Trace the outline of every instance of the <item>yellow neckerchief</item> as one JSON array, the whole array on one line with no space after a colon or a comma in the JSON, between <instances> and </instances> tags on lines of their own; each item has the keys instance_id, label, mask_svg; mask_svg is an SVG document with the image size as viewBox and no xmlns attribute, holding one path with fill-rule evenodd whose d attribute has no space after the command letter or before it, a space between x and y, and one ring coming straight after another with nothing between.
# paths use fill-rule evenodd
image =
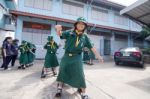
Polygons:
<instances>
[{"instance_id":1,"label":"yellow neckerchief","mask_svg":"<svg viewBox=\"0 0 150 99\"><path fill-rule=\"evenodd\" d=\"M54 43L54 41L51 41L50 43L51 49L54 49L55 48Z\"/></svg>"},{"instance_id":2,"label":"yellow neckerchief","mask_svg":"<svg viewBox=\"0 0 150 99\"><path fill-rule=\"evenodd\" d=\"M21 48L22 48L23 52L27 51L26 50L26 44L23 44Z\"/></svg>"},{"instance_id":3,"label":"yellow neckerchief","mask_svg":"<svg viewBox=\"0 0 150 99\"><path fill-rule=\"evenodd\" d=\"M75 30L77 34L77 37L75 45L77 47L80 41L79 39L79 35L82 33L77 30Z\"/></svg>"}]
</instances>

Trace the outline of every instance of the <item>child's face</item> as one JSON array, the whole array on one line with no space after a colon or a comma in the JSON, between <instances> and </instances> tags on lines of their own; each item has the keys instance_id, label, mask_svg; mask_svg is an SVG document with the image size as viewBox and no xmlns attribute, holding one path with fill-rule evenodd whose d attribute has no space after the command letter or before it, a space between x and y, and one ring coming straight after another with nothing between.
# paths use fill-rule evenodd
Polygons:
<instances>
[{"instance_id":1,"label":"child's face","mask_svg":"<svg viewBox=\"0 0 150 99\"><path fill-rule=\"evenodd\" d=\"M78 22L77 25L77 27L76 27L78 31L83 31L85 28L85 24L82 22Z\"/></svg>"},{"instance_id":2,"label":"child's face","mask_svg":"<svg viewBox=\"0 0 150 99\"><path fill-rule=\"evenodd\" d=\"M12 43L12 39L10 39L6 40L10 43Z\"/></svg>"}]
</instances>

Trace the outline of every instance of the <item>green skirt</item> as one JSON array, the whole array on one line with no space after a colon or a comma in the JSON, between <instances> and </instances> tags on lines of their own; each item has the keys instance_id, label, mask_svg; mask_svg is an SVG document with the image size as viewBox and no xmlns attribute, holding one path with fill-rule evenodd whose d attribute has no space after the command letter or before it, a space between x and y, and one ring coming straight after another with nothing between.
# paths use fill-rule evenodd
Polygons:
<instances>
[{"instance_id":1,"label":"green skirt","mask_svg":"<svg viewBox=\"0 0 150 99\"><path fill-rule=\"evenodd\" d=\"M28 63L28 54L26 53L21 53L19 59L19 63L23 65L29 64Z\"/></svg>"},{"instance_id":2,"label":"green skirt","mask_svg":"<svg viewBox=\"0 0 150 99\"><path fill-rule=\"evenodd\" d=\"M71 86L75 88L86 88L85 78L83 70L82 57L82 55L77 54L79 55L70 56L67 54L65 54L62 59L60 65L59 73L57 79L58 82L62 82Z\"/></svg>"},{"instance_id":3,"label":"green skirt","mask_svg":"<svg viewBox=\"0 0 150 99\"><path fill-rule=\"evenodd\" d=\"M28 52L28 62L31 63L34 61L34 55L30 52Z\"/></svg>"},{"instance_id":4,"label":"green skirt","mask_svg":"<svg viewBox=\"0 0 150 99\"><path fill-rule=\"evenodd\" d=\"M56 54L54 53L47 53L45 57L44 67L46 68L50 68L59 66L59 65Z\"/></svg>"}]
</instances>

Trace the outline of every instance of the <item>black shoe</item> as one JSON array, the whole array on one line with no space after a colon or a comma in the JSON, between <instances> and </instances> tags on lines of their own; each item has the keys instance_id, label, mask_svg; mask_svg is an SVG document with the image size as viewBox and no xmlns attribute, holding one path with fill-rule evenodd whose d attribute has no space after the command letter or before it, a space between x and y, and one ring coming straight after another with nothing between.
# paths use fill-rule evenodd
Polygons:
<instances>
[{"instance_id":1,"label":"black shoe","mask_svg":"<svg viewBox=\"0 0 150 99\"><path fill-rule=\"evenodd\" d=\"M56 95L54 96L57 97L61 97L62 95L62 89L58 88L57 91Z\"/></svg>"},{"instance_id":2,"label":"black shoe","mask_svg":"<svg viewBox=\"0 0 150 99\"><path fill-rule=\"evenodd\" d=\"M83 90L79 89L76 91L80 94L83 92L81 91Z\"/></svg>"},{"instance_id":3,"label":"black shoe","mask_svg":"<svg viewBox=\"0 0 150 99\"><path fill-rule=\"evenodd\" d=\"M21 66L19 66L18 69L21 69Z\"/></svg>"},{"instance_id":4,"label":"black shoe","mask_svg":"<svg viewBox=\"0 0 150 99\"><path fill-rule=\"evenodd\" d=\"M4 68L4 70L7 70L9 68Z\"/></svg>"},{"instance_id":5,"label":"black shoe","mask_svg":"<svg viewBox=\"0 0 150 99\"><path fill-rule=\"evenodd\" d=\"M56 76L57 74L57 72L53 72L53 75Z\"/></svg>"},{"instance_id":6,"label":"black shoe","mask_svg":"<svg viewBox=\"0 0 150 99\"><path fill-rule=\"evenodd\" d=\"M26 66L23 65L21 68L22 69L26 69Z\"/></svg>"},{"instance_id":7,"label":"black shoe","mask_svg":"<svg viewBox=\"0 0 150 99\"><path fill-rule=\"evenodd\" d=\"M84 99L89 99L88 95L81 95L81 98Z\"/></svg>"},{"instance_id":8,"label":"black shoe","mask_svg":"<svg viewBox=\"0 0 150 99\"><path fill-rule=\"evenodd\" d=\"M1 66L0 68L4 68L4 66Z\"/></svg>"},{"instance_id":9,"label":"black shoe","mask_svg":"<svg viewBox=\"0 0 150 99\"><path fill-rule=\"evenodd\" d=\"M42 73L41 78L46 78L46 76L47 75L43 74Z\"/></svg>"},{"instance_id":10,"label":"black shoe","mask_svg":"<svg viewBox=\"0 0 150 99\"><path fill-rule=\"evenodd\" d=\"M27 69L29 66L30 65L26 65Z\"/></svg>"}]
</instances>

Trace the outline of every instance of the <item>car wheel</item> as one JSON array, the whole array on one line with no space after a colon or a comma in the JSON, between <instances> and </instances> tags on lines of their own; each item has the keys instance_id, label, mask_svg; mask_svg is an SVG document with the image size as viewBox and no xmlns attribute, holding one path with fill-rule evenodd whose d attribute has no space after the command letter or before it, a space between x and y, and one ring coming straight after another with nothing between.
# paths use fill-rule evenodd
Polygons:
<instances>
[{"instance_id":1,"label":"car wheel","mask_svg":"<svg viewBox=\"0 0 150 99\"><path fill-rule=\"evenodd\" d=\"M115 62L116 65L119 65L119 62Z\"/></svg>"}]
</instances>

